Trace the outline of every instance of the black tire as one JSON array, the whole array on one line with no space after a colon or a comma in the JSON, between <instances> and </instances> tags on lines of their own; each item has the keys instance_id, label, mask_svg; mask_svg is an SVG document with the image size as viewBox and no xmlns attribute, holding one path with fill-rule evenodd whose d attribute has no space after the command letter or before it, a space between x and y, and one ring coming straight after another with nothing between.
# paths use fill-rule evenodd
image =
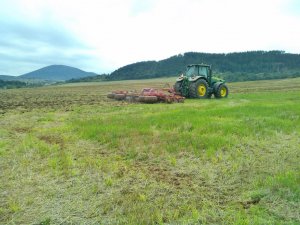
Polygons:
<instances>
[{"instance_id":1,"label":"black tire","mask_svg":"<svg viewBox=\"0 0 300 225\"><path fill-rule=\"evenodd\" d=\"M182 93L181 94L181 89L182 81L178 81L174 84L174 88L175 92L181 95Z\"/></svg>"},{"instance_id":2,"label":"black tire","mask_svg":"<svg viewBox=\"0 0 300 225\"><path fill-rule=\"evenodd\" d=\"M196 81L191 83L190 86L189 94L191 98L197 98L201 99L208 98L209 95L208 84L205 79L200 79Z\"/></svg>"},{"instance_id":3,"label":"black tire","mask_svg":"<svg viewBox=\"0 0 300 225\"><path fill-rule=\"evenodd\" d=\"M222 85L221 83L215 91L214 94L216 98L226 98L228 96L229 92L229 90L226 84L223 83Z\"/></svg>"}]
</instances>

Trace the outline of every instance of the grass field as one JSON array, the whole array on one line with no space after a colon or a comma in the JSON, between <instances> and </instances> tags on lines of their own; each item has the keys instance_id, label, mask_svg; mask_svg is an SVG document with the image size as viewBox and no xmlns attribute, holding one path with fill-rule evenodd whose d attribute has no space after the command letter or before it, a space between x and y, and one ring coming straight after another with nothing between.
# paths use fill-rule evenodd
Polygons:
<instances>
[{"instance_id":1,"label":"grass field","mask_svg":"<svg viewBox=\"0 0 300 225\"><path fill-rule=\"evenodd\" d=\"M29 89L0 90L0 224L207 224L300 224L300 78L281 80L235 83L229 84L230 94L227 99L187 100L182 104L132 104L110 100L105 97L108 91L118 89L140 89L144 87L162 87L166 82L173 83L174 78L149 80L76 84Z\"/></svg>"}]
</instances>

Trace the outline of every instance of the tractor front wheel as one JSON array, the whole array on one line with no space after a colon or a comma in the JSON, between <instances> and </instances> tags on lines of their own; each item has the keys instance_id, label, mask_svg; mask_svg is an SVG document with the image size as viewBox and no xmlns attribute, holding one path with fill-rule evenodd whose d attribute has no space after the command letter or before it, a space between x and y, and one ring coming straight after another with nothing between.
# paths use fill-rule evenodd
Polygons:
<instances>
[{"instance_id":1,"label":"tractor front wheel","mask_svg":"<svg viewBox=\"0 0 300 225\"><path fill-rule=\"evenodd\" d=\"M222 84L216 89L218 90L215 90L214 94L216 98L225 98L227 97L229 92L228 88L226 84Z\"/></svg>"},{"instance_id":2,"label":"tractor front wheel","mask_svg":"<svg viewBox=\"0 0 300 225\"><path fill-rule=\"evenodd\" d=\"M177 81L174 86L174 88L175 92L181 95L182 94L181 89L182 81Z\"/></svg>"},{"instance_id":3,"label":"tractor front wheel","mask_svg":"<svg viewBox=\"0 0 300 225\"><path fill-rule=\"evenodd\" d=\"M196 81L192 83L191 82L190 91L190 97L195 98L207 98L208 96L208 85L206 81L206 80L201 79Z\"/></svg>"},{"instance_id":4,"label":"tractor front wheel","mask_svg":"<svg viewBox=\"0 0 300 225\"><path fill-rule=\"evenodd\" d=\"M190 97L195 98L208 98L209 94L208 88L208 84L204 79L200 79L196 81L192 83L191 82L190 89Z\"/></svg>"}]
</instances>

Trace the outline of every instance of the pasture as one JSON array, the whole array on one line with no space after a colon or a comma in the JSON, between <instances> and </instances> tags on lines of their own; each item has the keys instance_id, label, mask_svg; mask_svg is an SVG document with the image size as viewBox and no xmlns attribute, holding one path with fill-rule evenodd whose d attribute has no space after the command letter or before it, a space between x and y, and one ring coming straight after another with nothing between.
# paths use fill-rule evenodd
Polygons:
<instances>
[{"instance_id":1,"label":"pasture","mask_svg":"<svg viewBox=\"0 0 300 225\"><path fill-rule=\"evenodd\" d=\"M182 224L300 224L300 78L280 80L233 83L228 84L230 92L228 99L187 100L183 103L173 104L135 104L107 99L106 95L109 91L118 89L139 90L143 87L163 87L165 83L173 84L174 78L161 79L91 83L82 83L27 89L0 90L0 224Z\"/></svg>"}]
</instances>

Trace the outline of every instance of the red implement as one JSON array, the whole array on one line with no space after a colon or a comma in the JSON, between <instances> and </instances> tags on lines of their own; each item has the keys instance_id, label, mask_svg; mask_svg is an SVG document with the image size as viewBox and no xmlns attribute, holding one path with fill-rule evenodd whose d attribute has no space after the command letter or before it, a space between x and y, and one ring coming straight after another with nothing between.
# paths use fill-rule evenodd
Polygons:
<instances>
[{"instance_id":1,"label":"red implement","mask_svg":"<svg viewBox=\"0 0 300 225\"><path fill-rule=\"evenodd\" d=\"M172 88L157 89L151 88L145 88L139 93L136 91L125 91L121 90L117 91L114 91L108 94L107 97L110 98L118 100L123 100L131 102L153 103L160 102L172 103L175 102L184 102L185 98L180 95L176 94L175 90Z\"/></svg>"}]
</instances>

